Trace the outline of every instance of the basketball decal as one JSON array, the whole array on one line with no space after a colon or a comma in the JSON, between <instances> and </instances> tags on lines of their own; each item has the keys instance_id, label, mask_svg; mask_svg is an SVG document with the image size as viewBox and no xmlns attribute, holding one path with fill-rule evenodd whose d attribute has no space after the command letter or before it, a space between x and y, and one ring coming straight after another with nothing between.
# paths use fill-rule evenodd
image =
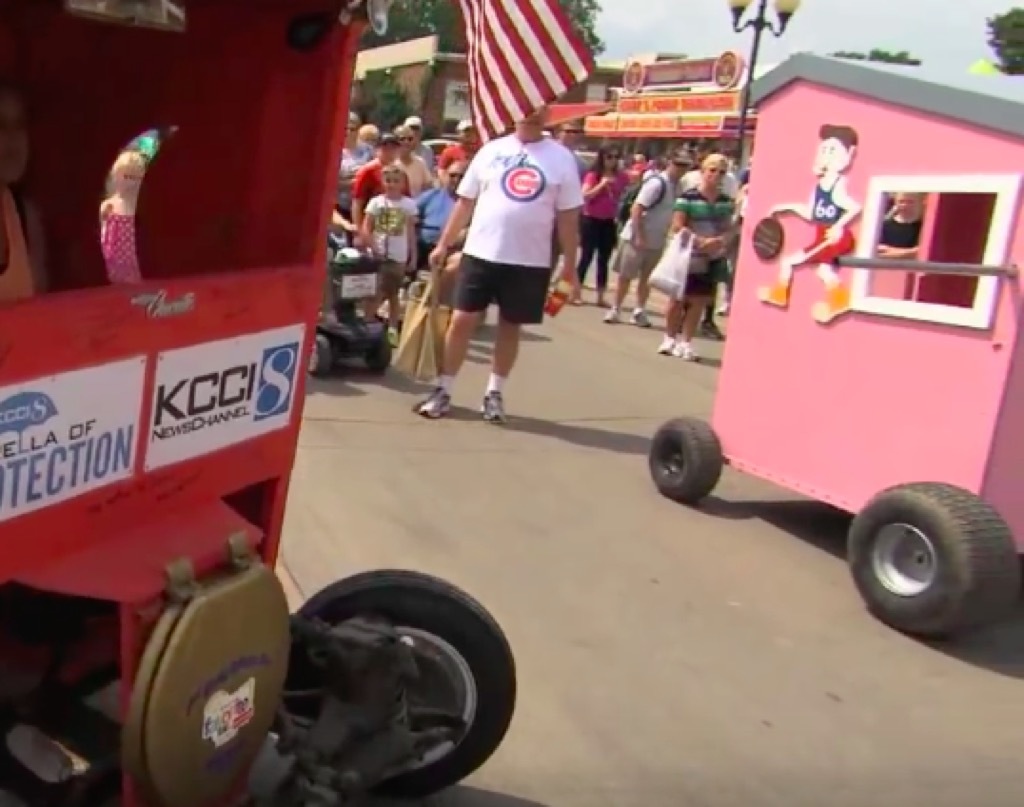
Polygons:
<instances>
[{"instance_id":1,"label":"basketball decal","mask_svg":"<svg viewBox=\"0 0 1024 807\"><path fill-rule=\"evenodd\" d=\"M759 221L752 232L752 243L755 254L763 261L772 261L780 255L784 247L784 230L778 219L773 216L768 216Z\"/></svg>"},{"instance_id":2,"label":"basketball decal","mask_svg":"<svg viewBox=\"0 0 1024 807\"><path fill-rule=\"evenodd\" d=\"M546 188L547 181L543 172L537 166L527 164L525 165L515 165L505 170L500 181L503 192L510 200L518 202L530 202L540 197Z\"/></svg>"}]
</instances>

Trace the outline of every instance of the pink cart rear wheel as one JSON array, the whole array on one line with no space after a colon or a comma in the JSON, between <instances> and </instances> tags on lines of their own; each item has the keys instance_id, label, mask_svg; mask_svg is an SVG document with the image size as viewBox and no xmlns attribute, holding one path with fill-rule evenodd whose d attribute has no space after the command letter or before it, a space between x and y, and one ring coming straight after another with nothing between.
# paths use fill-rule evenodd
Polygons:
<instances>
[{"instance_id":1,"label":"pink cart rear wheel","mask_svg":"<svg viewBox=\"0 0 1024 807\"><path fill-rule=\"evenodd\" d=\"M944 638L999 620L1012 612L1021 593L1021 562L1009 527L994 508L969 491L944 483L915 483L893 487L878 494L853 518L848 537L848 560L854 581L870 612L886 624L902 632L926 638Z\"/></svg>"}]
</instances>

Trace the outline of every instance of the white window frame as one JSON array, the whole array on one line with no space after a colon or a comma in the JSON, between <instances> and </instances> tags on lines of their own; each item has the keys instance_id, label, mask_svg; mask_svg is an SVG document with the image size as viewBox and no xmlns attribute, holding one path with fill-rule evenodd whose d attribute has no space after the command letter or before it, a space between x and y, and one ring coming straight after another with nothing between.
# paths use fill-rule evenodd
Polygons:
<instances>
[{"instance_id":1,"label":"white window frame","mask_svg":"<svg viewBox=\"0 0 1024 807\"><path fill-rule=\"evenodd\" d=\"M859 258L874 258L888 197L899 192L930 194L955 193L975 193L994 194L996 199L982 261L983 265L994 266L1004 265L1008 260L1014 232L1022 183L1022 174L1000 174L996 175L950 175L876 176L869 181L866 201L862 213L855 256ZM851 280L851 307L854 311L910 320L987 330L992 327L1002 276L978 277L973 306L969 308L874 296L870 295L871 269L854 269Z\"/></svg>"}]
</instances>

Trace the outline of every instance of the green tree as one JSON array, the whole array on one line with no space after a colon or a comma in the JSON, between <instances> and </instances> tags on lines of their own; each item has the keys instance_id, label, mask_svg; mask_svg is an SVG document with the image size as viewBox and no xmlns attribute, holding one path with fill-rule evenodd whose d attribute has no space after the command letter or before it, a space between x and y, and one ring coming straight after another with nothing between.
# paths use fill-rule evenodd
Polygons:
<instances>
[{"instance_id":1,"label":"green tree","mask_svg":"<svg viewBox=\"0 0 1024 807\"><path fill-rule=\"evenodd\" d=\"M1017 7L987 19L987 41L996 58L997 66L1007 75L1024 75L1024 8Z\"/></svg>"},{"instance_id":2,"label":"green tree","mask_svg":"<svg viewBox=\"0 0 1024 807\"><path fill-rule=\"evenodd\" d=\"M375 122L384 130L389 130L403 122L413 111L405 92L390 70L369 71L360 83L358 103L356 109L362 120L369 120Z\"/></svg>"},{"instance_id":3,"label":"green tree","mask_svg":"<svg viewBox=\"0 0 1024 807\"><path fill-rule=\"evenodd\" d=\"M914 57L907 51L894 51L874 48L867 52L838 51L830 54L831 57L851 60L901 65L918 66L922 64L921 60Z\"/></svg>"},{"instance_id":4,"label":"green tree","mask_svg":"<svg viewBox=\"0 0 1024 807\"><path fill-rule=\"evenodd\" d=\"M368 29L364 35L362 45L364 49L402 42L433 34L439 36L439 48L441 52L454 53L466 53L465 28L463 24L457 0L395 0L390 9L388 31L380 37ZM595 55L601 54L606 46L596 32L596 21L601 9L600 0L559 0L583 40Z\"/></svg>"}]
</instances>

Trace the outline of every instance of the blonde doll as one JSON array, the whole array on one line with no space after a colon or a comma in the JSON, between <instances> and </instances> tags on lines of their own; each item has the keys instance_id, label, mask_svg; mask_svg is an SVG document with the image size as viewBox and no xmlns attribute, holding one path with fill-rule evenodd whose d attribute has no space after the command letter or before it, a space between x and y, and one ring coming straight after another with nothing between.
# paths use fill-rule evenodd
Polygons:
<instances>
[{"instance_id":1,"label":"blonde doll","mask_svg":"<svg viewBox=\"0 0 1024 807\"><path fill-rule=\"evenodd\" d=\"M142 280L136 248L135 221L138 196L146 168L145 158L139 152L127 151L121 153L113 165L110 176L110 194L100 206L101 244L109 281L116 284L137 283Z\"/></svg>"}]
</instances>

